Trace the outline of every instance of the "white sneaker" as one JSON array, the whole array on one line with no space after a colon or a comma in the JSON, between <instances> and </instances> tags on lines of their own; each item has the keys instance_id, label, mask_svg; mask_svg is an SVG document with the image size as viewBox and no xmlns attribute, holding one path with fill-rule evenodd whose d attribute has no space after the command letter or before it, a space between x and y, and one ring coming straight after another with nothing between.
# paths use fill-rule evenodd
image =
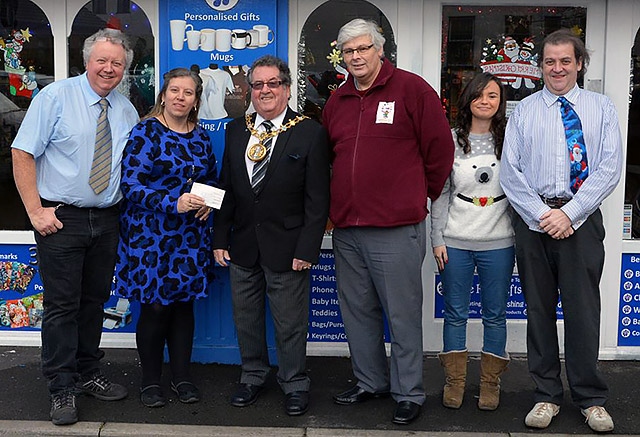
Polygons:
<instances>
[{"instance_id":1,"label":"white sneaker","mask_svg":"<svg viewBox=\"0 0 640 437\"><path fill-rule=\"evenodd\" d=\"M581 409L582 414L587 418L585 420L591 429L596 432L608 432L613 430L614 426L613 421L611 417L604 407L600 406L592 406L585 409Z\"/></svg>"},{"instance_id":2,"label":"white sneaker","mask_svg":"<svg viewBox=\"0 0 640 437\"><path fill-rule=\"evenodd\" d=\"M548 402L537 402L525 418L525 425L529 427L542 429L548 427L553 419L559 412L561 406Z\"/></svg>"}]
</instances>

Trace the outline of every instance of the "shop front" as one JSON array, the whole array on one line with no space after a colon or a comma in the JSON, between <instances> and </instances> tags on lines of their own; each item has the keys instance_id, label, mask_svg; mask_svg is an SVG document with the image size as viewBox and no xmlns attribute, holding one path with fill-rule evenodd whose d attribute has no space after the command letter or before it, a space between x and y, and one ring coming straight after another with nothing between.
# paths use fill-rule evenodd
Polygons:
<instances>
[{"instance_id":1,"label":"shop front","mask_svg":"<svg viewBox=\"0 0 640 437\"><path fill-rule=\"evenodd\" d=\"M456 116L459 92L477 71L488 71L499 77L507 90L508 110L512 110L520 100L543 87L536 50L546 34L564 26L584 39L592 59L581 87L608 95L616 106L626 147L626 168L618 187L602 206L606 229L606 260L602 282L601 358L640 358L640 241L640 156L637 131L640 121L640 5L632 0L585 0L579 6L567 0L530 2L487 1L375 0L181 0L23 0L0 5L0 49L3 53L0 75L0 196L4 209L0 217L0 345L38 345L43 293L29 221L13 183L10 145L32 98L48 83L83 72L81 49L83 39L103 26L118 27L131 36L135 60L120 88L143 116L152 103L164 72L178 66L197 69L206 85L199 119L213 141L219 161L223 155L225 123L252 110L245 78L248 66L258 57L269 53L287 59L295 79L290 106L311 117L319 118L325 102L345 78L346 70L334 42L340 26L356 16L378 21L386 39L385 56L399 67L421 74L439 93L449 121ZM348 349L339 312L330 230L324 240L320 263L311 270L312 279L308 352L313 355L347 355ZM194 361L236 363L239 359L232 318L227 269L216 267L216 278L207 299L197 302ZM441 288L435 262L428 256L423 268L424 306L424 352L441 350L442 308ZM113 297L105 309L103 345L107 347L135 347L136 304ZM513 275L508 308L508 350L512 353L526 353L526 308L516 270ZM482 337L478 286L472 289L471 323L468 330L470 351L480 351ZM562 309L559 303L557 313L562 337Z\"/></svg>"}]
</instances>

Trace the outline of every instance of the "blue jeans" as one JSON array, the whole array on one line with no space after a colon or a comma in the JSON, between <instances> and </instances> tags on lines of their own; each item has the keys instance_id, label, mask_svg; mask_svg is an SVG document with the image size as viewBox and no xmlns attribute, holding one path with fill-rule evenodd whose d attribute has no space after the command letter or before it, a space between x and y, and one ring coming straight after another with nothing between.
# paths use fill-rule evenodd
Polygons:
<instances>
[{"instance_id":1,"label":"blue jeans","mask_svg":"<svg viewBox=\"0 0 640 437\"><path fill-rule=\"evenodd\" d=\"M443 352L465 350L467 322L469 315L470 295L473 284L474 271L476 267L479 278L482 310L483 334L483 351L502 357L506 357L506 308L509 292L510 282L515 261L515 255L514 246L503 249L476 251L465 250L447 247L448 262L441 274L445 307L444 318L443 340L444 344Z\"/></svg>"},{"instance_id":2,"label":"blue jeans","mask_svg":"<svg viewBox=\"0 0 640 437\"><path fill-rule=\"evenodd\" d=\"M79 374L89 376L100 369L99 360L105 355L99 348L102 333L103 307L109 297L114 274L116 248L119 237L119 210L117 206L103 209L93 208L81 208L65 205L56 210L56 215L65 227L52 234L44 237L35 231L39 269L44 288L44 310L41 334L42 340L42 368L51 393L56 393L74 386ZM53 206L54 202L43 201L43 206Z\"/></svg>"}]
</instances>

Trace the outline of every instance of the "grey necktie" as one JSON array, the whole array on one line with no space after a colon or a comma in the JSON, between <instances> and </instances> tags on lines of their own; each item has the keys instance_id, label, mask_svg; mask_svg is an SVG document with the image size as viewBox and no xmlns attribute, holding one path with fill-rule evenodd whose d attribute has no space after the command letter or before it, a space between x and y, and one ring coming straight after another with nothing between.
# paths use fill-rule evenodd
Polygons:
<instances>
[{"instance_id":1,"label":"grey necktie","mask_svg":"<svg viewBox=\"0 0 640 437\"><path fill-rule=\"evenodd\" d=\"M95 146L91 171L89 180L89 184L97 195L103 192L109 185L111 173L112 155L112 142L111 131L107 115L108 107L108 102L106 98L102 98L99 103L101 107L101 111L97 122Z\"/></svg>"}]
</instances>

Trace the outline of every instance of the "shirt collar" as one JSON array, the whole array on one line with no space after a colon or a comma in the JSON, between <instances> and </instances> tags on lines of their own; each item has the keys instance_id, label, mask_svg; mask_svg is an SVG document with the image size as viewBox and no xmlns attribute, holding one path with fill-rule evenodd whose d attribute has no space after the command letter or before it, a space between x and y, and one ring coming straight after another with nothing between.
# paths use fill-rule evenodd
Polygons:
<instances>
[{"instance_id":1,"label":"shirt collar","mask_svg":"<svg viewBox=\"0 0 640 437\"><path fill-rule=\"evenodd\" d=\"M81 76L80 80L82 88L84 92L87 97L87 101L90 107L91 106L98 104L102 98L102 97L95 92L89 83L86 71ZM110 107L112 106L110 99L111 93L109 93L106 97Z\"/></svg>"},{"instance_id":2,"label":"shirt collar","mask_svg":"<svg viewBox=\"0 0 640 437\"><path fill-rule=\"evenodd\" d=\"M550 107L558 101L559 96L550 92L545 85L542 91L542 97L547 106ZM580 89L577 84L572 88L572 89L563 96L568 101L573 105L577 104L579 93L580 95Z\"/></svg>"},{"instance_id":3,"label":"shirt collar","mask_svg":"<svg viewBox=\"0 0 640 437\"><path fill-rule=\"evenodd\" d=\"M282 126L288 107L287 106L283 112L274 118L270 120L274 127L274 129L278 129ZM256 118L254 124L255 127L261 126L262 122L265 121L265 117L264 119L260 114L256 113Z\"/></svg>"}]
</instances>

